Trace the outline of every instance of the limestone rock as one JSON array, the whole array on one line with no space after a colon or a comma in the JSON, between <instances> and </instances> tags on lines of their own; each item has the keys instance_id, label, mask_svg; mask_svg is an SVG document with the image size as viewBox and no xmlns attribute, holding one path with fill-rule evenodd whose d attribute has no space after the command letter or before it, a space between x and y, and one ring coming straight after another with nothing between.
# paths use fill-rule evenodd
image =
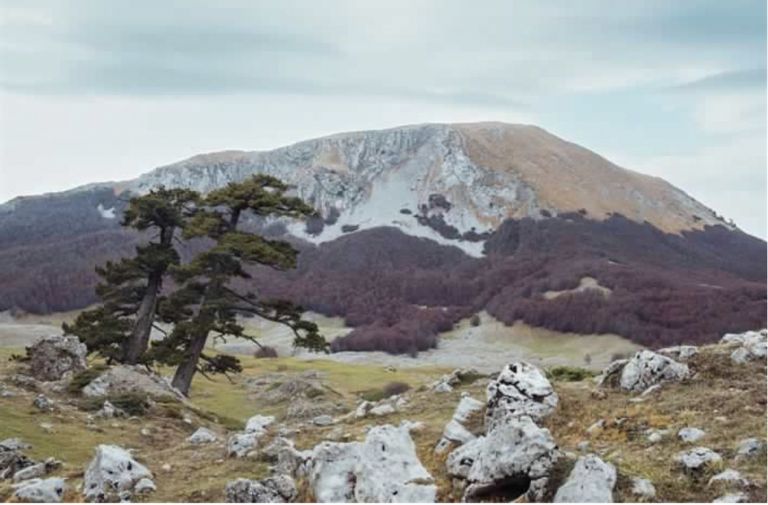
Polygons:
<instances>
[{"instance_id":1,"label":"limestone rock","mask_svg":"<svg viewBox=\"0 0 768 505\"><path fill-rule=\"evenodd\" d=\"M457 448L449 454L446 464L448 473L452 476L466 480L467 486L464 495L464 500L471 501L482 496L493 494L496 490L505 489L505 496L514 493L521 495L526 494L531 501L541 499L550 469L560 456L558 449L549 431L536 425L529 416L507 418L505 423L497 425L484 436L475 439Z\"/></svg>"},{"instance_id":2,"label":"limestone rock","mask_svg":"<svg viewBox=\"0 0 768 505\"><path fill-rule=\"evenodd\" d=\"M55 406L54 402L42 394L38 394L36 398L34 399L33 404L37 409L43 412L49 412L54 410Z\"/></svg>"},{"instance_id":3,"label":"limestone rock","mask_svg":"<svg viewBox=\"0 0 768 505\"><path fill-rule=\"evenodd\" d=\"M139 480L134 487L134 493L139 495L146 494L156 491L156 487L154 483L151 479L145 477Z\"/></svg>"},{"instance_id":4,"label":"limestone rock","mask_svg":"<svg viewBox=\"0 0 768 505\"><path fill-rule=\"evenodd\" d=\"M752 457L758 455L762 450L764 446L763 442L757 438L748 438L740 441L737 447L737 457Z\"/></svg>"},{"instance_id":5,"label":"limestone rock","mask_svg":"<svg viewBox=\"0 0 768 505\"><path fill-rule=\"evenodd\" d=\"M735 485L743 487L749 486L749 481L739 472L733 469L726 469L709 479L708 485L712 485L718 483L729 485Z\"/></svg>"},{"instance_id":6,"label":"limestone rock","mask_svg":"<svg viewBox=\"0 0 768 505\"><path fill-rule=\"evenodd\" d=\"M187 442L194 445L206 444L216 442L218 439L217 435L212 431L204 427L200 427L191 435L186 439Z\"/></svg>"},{"instance_id":7,"label":"limestone rock","mask_svg":"<svg viewBox=\"0 0 768 505\"><path fill-rule=\"evenodd\" d=\"M746 494L742 492L736 493L729 493L713 500L713 503L745 503L749 502L749 498Z\"/></svg>"},{"instance_id":8,"label":"limestone rock","mask_svg":"<svg viewBox=\"0 0 768 505\"><path fill-rule=\"evenodd\" d=\"M619 360L614 362L605 369L598 380L599 384L606 386L617 386L626 391L633 392L643 392L653 385L671 381L681 381L689 376L688 366L660 354L647 350L643 350L638 352L628 360Z\"/></svg>"},{"instance_id":9,"label":"limestone rock","mask_svg":"<svg viewBox=\"0 0 768 505\"><path fill-rule=\"evenodd\" d=\"M693 356L697 355L699 351L698 347L691 345L679 345L660 349L656 352L676 360L684 362L689 360Z\"/></svg>"},{"instance_id":10,"label":"limestone rock","mask_svg":"<svg viewBox=\"0 0 768 505\"><path fill-rule=\"evenodd\" d=\"M228 503L284 503L294 501L297 495L297 489L294 480L290 477L286 475L275 475L262 480L250 480L241 478L228 483L225 489L226 499Z\"/></svg>"},{"instance_id":11,"label":"limestone rock","mask_svg":"<svg viewBox=\"0 0 768 505\"><path fill-rule=\"evenodd\" d=\"M315 448L307 464L309 481L318 502L434 502L436 495L436 487L431 476L419 461L409 431L410 425L404 424L398 427L387 425L374 427L368 433L364 442L343 443L323 442Z\"/></svg>"},{"instance_id":12,"label":"limestone rock","mask_svg":"<svg viewBox=\"0 0 768 505\"><path fill-rule=\"evenodd\" d=\"M43 381L59 381L68 373L75 373L85 370L87 366L86 362L87 350L86 346L80 342L78 338L74 336L53 335L42 338L26 348L26 354L29 360L29 372L37 379Z\"/></svg>"},{"instance_id":13,"label":"limestone rock","mask_svg":"<svg viewBox=\"0 0 768 505\"><path fill-rule=\"evenodd\" d=\"M43 462L34 464L26 467L16 472L13 476L13 482L19 482L32 479L41 478L47 475L57 468L61 466L61 462L56 460L53 458L48 458Z\"/></svg>"},{"instance_id":14,"label":"limestone rock","mask_svg":"<svg viewBox=\"0 0 768 505\"><path fill-rule=\"evenodd\" d=\"M554 498L554 502L595 502L608 503L613 502L612 492L616 483L617 475L615 467L605 462L595 455L588 455L579 458L566 481L557 491Z\"/></svg>"},{"instance_id":15,"label":"limestone rock","mask_svg":"<svg viewBox=\"0 0 768 505\"><path fill-rule=\"evenodd\" d=\"M481 411L485 407L483 403L464 394L457 406L451 419L446 425L441 438L436 447L436 453L443 453L452 443L460 445L468 442L474 439L475 435L466 428L465 424L472 415Z\"/></svg>"},{"instance_id":16,"label":"limestone rock","mask_svg":"<svg viewBox=\"0 0 768 505\"><path fill-rule=\"evenodd\" d=\"M125 411L116 407L110 402L106 399L103 404L101 409L95 413L95 417L103 418L108 419L118 417L124 417L127 415Z\"/></svg>"},{"instance_id":17,"label":"limestone rock","mask_svg":"<svg viewBox=\"0 0 768 505\"><path fill-rule=\"evenodd\" d=\"M722 457L717 453L708 448L702 447L698 447L678 453L675 457L675 461L682 466L685 471L691 473L695 473L703 470L709 467L715 466L721 463Z\"/></svg>"},{"instance_id":18,"label":"limestone rock","mask_svg":"<svg viewBox=\"0 0 768 505\"><path fill-rule=\"evenodd\" d=\"M85 471L83 490L86 500L91 502L120 501L128 500L137 491L136 487L142 479L152 479L152 474L146 467L136 461L129 452L119 446L111 445L99 445L96 449L96 454ZM146 489L146 482L141 487Z\"/></svg>"},{"instance_id":19,"label":"limestone rock","mask_svg":"<svg viewBox=\"0 0 768 505\"><path fill-rule=\"evenodd\" d=\"M687 427L680 429L677 435L680 440L687 443L690 443L698 441L706 435L706 432L698 428L692 427Z\"/></svg>"},{"instance_id":20,"label":"limestone rock","mask_svg":"<svg viewBox=\"0 0 768 505\"><path fill-rule=\"evenodd\" d=\"M53 478L28 480L14 486L15 491L14 495L16 499L22 502L46 503L61 502L66 488L64 478Z\"/></svg>"},{"instance_id":21,"label":"limestone rock","mask_svg":"<svg viewBox=\"0 0 768 505\"><path fill-rule=\"evenodd\" d=\"M8 446L0 445L0 480L9 479L23 469L31 466L36 463L22 453L18 445L15 443L17 439L8 439L2 443L8 443Z\"/></svg>"},{"instance_id":22,"label":"limestone rock","mask_svg":"<svg viewBox=\"0 0 768 505\"><path fill-rule=\"evenodd\" d=\"M558 398L552 386L543 373L538 368L525 362L516 362L506 366L495 380L491 381L487 388L486 430L490 432L497 423L504 423L508 417L528 416L535 420L539 420L548 415L554 410L558 402Z\"/></svg>"},{"instance_id":23,"label":"limestone rock","mask_svg":"<svg viewBox=\"0 0 768 505\"><path fill-rule=\"evenodd\" d=\"M321 415L316 417L312 419L312 423L317 426L327 426L331 425L335 422L334 421L332 416L325 414L327 415Z\"/></svg>"},{"instance_id":24,"label":"limestone rock","mask_svg":"<svg viewBox=\"0 0 768 505\"><path fill-rule=\"evenodd\" d=\"M434 392L441 393L450 392L457 386L465 382L470 382L472 378L479 377L480 374L474 369L457 369L449 374L445 375L430 385L430 389Z\"/></svg>"},{"instance_id":25,"label":"limestone rock","mask_svg":"<svg viewBox=\"0 0 768 505\"><path fill-rule=\"evenodd\" d=\"M109 395L140 392L155 397L172 396L182 400L184 396L171 386L167 379L151 372L140 366L118 365L110 368L85 386L82 390L83 395L89 397L103 397Z\"/></svg>"},{"instance_id":26,"label":"limestone rock","mask_svg":"<svg viewBox=\"0 0 768 505\"><path fill-rule=\"evenodd\" d=\"M256 449L260 435L256 433L239 432L231 435L227 442L227 452L228 456L240 458L244 457Z\"/></svg>"},{"instance_id":27,"label":"limestone rock","mask_svg":"<svg viewBox=\"0 0 768 505\"><path fill-rule=\"evenodd\" d=\"M722 345L737 347L731 354L731 358L734 363L742 364L752 360L760 359L764 360L768 352L768 343L766 339L766 329L758 331L748 331L743 333L733 334L725 334L720 341Z\"/></svg>"},{"instance_id":28,"label":"limestone rock","mask_svg":"<svg viewBox=\"0 0 768 505\"><path fill-rule=\"evenodd\" d=\"M631 490L632 494L640 498L648 500L655 498L656 494L655 488L651 481L647 479L636 477L632 478L632 486Z\"/></svg>"},{"instance_id":29,"label":"limestone rock","mask_svg":"<svg viewBox=\"0 0 768 505\"><path fill-rule=\"evenodd\" d=\"M256 415L248 419L246 423L245 430L246 433L254 433L260 436L266 433L267 428L274 422L275 418L271 416Z\"/></svg>"}]
</instances>

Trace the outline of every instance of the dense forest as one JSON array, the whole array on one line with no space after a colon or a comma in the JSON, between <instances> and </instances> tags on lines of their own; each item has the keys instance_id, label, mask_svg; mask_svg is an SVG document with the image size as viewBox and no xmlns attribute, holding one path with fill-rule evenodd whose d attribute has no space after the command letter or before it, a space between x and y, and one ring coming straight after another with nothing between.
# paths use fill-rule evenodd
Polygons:
<instances>
[{"instance_id":1,"label":"dense forest","mask_svg":"<svg viewBox=\"0 0 768 505\"><path fill-rule=\"evenodd\" d=\"M506 324L519 320L549 329L587 333L616 333L651 347L680 343L713 341L723 333L765 326L766 243L746 234L717 227L675 235L615 215L603 221L593 221L574 213L537 220L508 220L488 238L484 258L471 258L458 249L404 234L395 228L378 228L348 234L318 247L293 239L300 252L297 270L281 273L258 268L249 283L265 296L287 298L315 312L342 317L355 330L332 343L332 350L382 350L398 353L414 353L438 345L437 334L483 308ZM94 302L95 266L132 251L137 242L146 238L123 230L113 220L94 218L92 209L98 205L120 208L122 199L101 190L72 194L70 205L90 210L89 217L69 222L76 213L47 208L45 197L22 203L39 207L40 223L18 224L0 245L0 310L15 309L37 313L80 308ZM546 300L545 291L575 289L586 275L612 291L608 296L590 289ZM275 223L260 232L278 236L284 229ZM0 215L1 229L8 230L9 215ZM181 252L183 257L196 253L194 244Z\"/></svg>"}]
</instances>

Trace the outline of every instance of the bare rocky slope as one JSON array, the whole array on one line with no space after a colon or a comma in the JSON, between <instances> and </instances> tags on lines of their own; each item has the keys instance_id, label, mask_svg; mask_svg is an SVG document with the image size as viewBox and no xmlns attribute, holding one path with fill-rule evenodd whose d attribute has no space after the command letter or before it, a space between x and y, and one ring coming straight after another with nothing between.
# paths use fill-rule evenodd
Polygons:
<instances>
[{"instance_id":1,"label":"bare rocky slope","mask_svg":"<svg viewBox=\"0 0 768 505\"><path fill-rule=\"evenodd\" d=\"M162 375L169 370L87 362L84 347L73 338L47 337L25 351L26 360L8 360L9 350L0 349L0 499L13 501L262 502L705 502L766 502L766 331L724 335L717 344L639 351L611 363L598 378L578 367L540 368L516 360L486 376L469 369L399 368L277 358L245 358L243 372L230 378L196 378L189 399L179 398Z\"/></svg>"},{"instance_id":2,"label":"bare rocky slope","mask_svg":"<svg viewBox=\"0 0 768 505\"><path fill-rule=\"evenodd\" d=\"M0 308L39 312L77 309L94 302L94 265L130 252L141 237L119 229L119 218L127 197L159 185L190 187L204 192L259 172L274 175L295 186L297 194L317 207L323 216L306 223L252 222L253 226L267 234L290 237L302 251L299 270L282 275L258 271L255 280L264 293L291 298L319 312L343 317L357 330L335 349L378 349L410 353L436 345L436 334L483 308L508 324L517 320L561 331L618 333L644 345L712 341L725 331L764 326L766 242L745 234L678 189L662 180L623 169L594 153L533 126L481 123L450 125L433 124L333 135L266 152L234 151L202 155L152 171L130 182L96 184L62 193L19 198L0 206ZM602 290L586 290L547 300L545 292L576 289L584 277L594 278Z\"/></svg>"}]
</instances>

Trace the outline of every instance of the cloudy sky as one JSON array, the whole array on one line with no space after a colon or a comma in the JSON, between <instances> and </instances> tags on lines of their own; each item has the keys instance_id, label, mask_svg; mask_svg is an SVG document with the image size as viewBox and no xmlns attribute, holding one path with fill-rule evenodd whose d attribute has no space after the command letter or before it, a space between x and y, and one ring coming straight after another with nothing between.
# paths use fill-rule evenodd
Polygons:
<instances>
[{"instance_id":1,"label":"cloudy sky","mask_svg":"<svg viewBox=\"0 0 768 505\"><path fill-rule=\"evenodd\" d=\"M152 168L202 152L230 149L266 149L325 134L414 123L492 120L533 123L594 150L625 167L664 177L754 234L766 236L766 8L764 0L524 1L515 0L301 1L70 1L4 0L0 5L0 202L18 195L61 190L89 182L131 178Z\"/></svg>"}]
</instances>

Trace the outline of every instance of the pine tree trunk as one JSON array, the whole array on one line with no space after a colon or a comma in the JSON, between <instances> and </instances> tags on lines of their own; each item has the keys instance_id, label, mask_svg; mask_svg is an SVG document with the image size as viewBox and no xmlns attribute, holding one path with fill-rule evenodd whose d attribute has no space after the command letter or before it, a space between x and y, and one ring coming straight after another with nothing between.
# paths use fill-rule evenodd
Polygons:
<instances>
[{"instance_id":1,"label":"pine tree trunk","mask_svg":"<svg viewBox=\"0 0 768 505\"><path fill-rule=\"evenodd\" d=\"M144 352L148 349L151 332L155 317L157 306L157 302L162 285L162 280L166 270L151 272L148 277L147 288L136 315L136 320L132 331L126 344L123 358L123 362L130 364L137 364ZM173 227L162 228L160 235L160 245L167 248L172 246L174 231Z\"/></svg>"},{"instance_id":2,"label":"pine tree trunk","mask_svg":"<svg viewBox=\"0 0 768 505\"><path fill-rule=\"evenodd\" d=\"M154 321L161 281L162 274L153 273L149 279L146 292L142 300L138 310L135 324L126 346L123 362L130 364L136 364L148 347L151 332Z\"/></svg>"},{"instance_id":3,"label":"pine tree trunk","mask_svg":"<svg viewBox=\"0 0 768 505\"><path fill-rule=\"evenodd\" d=\"M186 396L188 396L192 381L197 369L200 357L207 341L208 332L206 328L206 332L200 331L195 333L188 347L185 352L181 362L178 366L172 380L172 386L177 389Z\"/></svg>"}]
</instances>

